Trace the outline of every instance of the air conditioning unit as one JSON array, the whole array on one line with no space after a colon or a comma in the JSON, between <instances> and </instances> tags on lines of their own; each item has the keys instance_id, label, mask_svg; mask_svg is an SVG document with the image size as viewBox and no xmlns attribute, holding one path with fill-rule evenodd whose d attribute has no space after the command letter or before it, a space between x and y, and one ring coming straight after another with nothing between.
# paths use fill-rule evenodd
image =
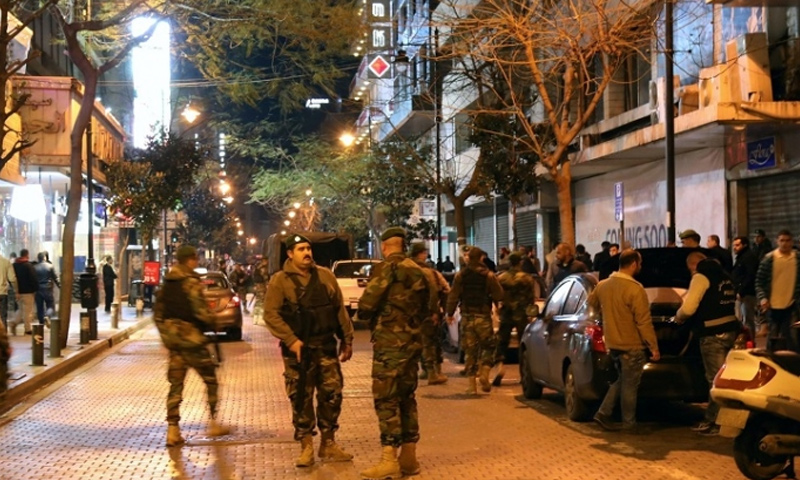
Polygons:
<instances>
[{"instance_id":1,"label":"air conditioning unit","mask_svg":"<svg viewBox=\"0 0 800 480\"><path fill-rule=\"evenodd\" d=\"M664 121L666 111L665 110L665 77L658 77L655 81L651 81L649 85L649 104L653 111L651 115L652 123L660 123ZM680 77L676 74L673 78L673 91L680 87ZM674 104L671 109L673 117L676 113ZM676 103L680 99L676 96L672 97Z\"/></svg>"},{"instance_id":2,"label":"air conditioning unit","mask_svg":"<svg viewBox=\"0 0 800 480\"><path fill-rule=\"evenodd\" d=\"M734 101L734 92L732 80L734 73L735 65L727 64L720 64L707 68L701 69L699 75L699 107L703 108L722 103L726 103ZM734 90L738 92L738 87Z\"/></svg>"},{"instance_id":3,"label":"air conditioning unit","mask_svg":"<svg viewBox=\"0 0 800 480\"><path fill-rule=\"evenodd\" d=\"M773 98L771 83L767 33L748 33L735 38L726 44L726 52L728 63L732 65L735 77L734 81L738 83L739 93L733 101L759 102L757 101L771 102Z\"/></svg>"}]
</instances>

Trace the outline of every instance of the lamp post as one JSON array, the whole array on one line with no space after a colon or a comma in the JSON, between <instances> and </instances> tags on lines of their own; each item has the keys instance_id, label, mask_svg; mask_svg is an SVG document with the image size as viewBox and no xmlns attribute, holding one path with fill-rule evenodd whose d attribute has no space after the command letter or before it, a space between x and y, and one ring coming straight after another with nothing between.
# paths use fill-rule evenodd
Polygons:
<instances>
[{"instance_id":1,"label":"lamp post","mask_svg":"<svg viewBox=\"0 0 800 480\"><path fill-rule=\"evenodd\" d=\"M97 283L96 267L93 255L94 246L93 241L93 220L94 215L93 198L93 175L92 124L91 117L86 130L87 170L87 194L88 246L87 259L84 273L80 275L79 282L81 301L81 307L87 309L86 313L81 315L80 324L80 343L84 344L91 340L97 340L98 336L97 329L97 307L99 303L99 295Z\"/></svg>"},{"instance_id":2,"label":"lamp post","mask_svg":"<svg viewBox=\"0 0 800 480\"><path fill-rule=\"evenodd\" d=\"M665 0L665 120L665 142L666 176L667 206L667 222L668 242L674 244L676 240L675 201L675 155L674 132L674 89L673 84L674 70L673 7L673 0Z\"/></svg>"}]
</instances>

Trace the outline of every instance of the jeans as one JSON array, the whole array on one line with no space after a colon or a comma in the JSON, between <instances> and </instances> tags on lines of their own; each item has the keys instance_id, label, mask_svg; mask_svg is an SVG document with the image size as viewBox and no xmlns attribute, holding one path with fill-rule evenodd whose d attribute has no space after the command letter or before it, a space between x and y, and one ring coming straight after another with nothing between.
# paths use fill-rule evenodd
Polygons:
<instances>
[{"instance_id":1,"label":"jeans","mask_svg":"<svg viewBox=\"0 0 800 480\"><path fill-rule=\"evenodd\" d=\"M618 378L610 387L598 411L599 414L610 417L613 413L618 398L620 398L623 428L630 428L636 425L636 412L638 391L644 366L647 360L645 350L635 350L627 351L611 350L611 356L618 374Z\"/></svg>"},{"instance_id":2,"label":"jeans","mask_svg":"<svg viewBox=\"0 0 800 480\"><path fill-rule=\"evenodd\" d=\"M797 352L797 344L791 327L796 308L797 306L793 305L784 309L771 309L767 312L767 316L769 324L769 332L767 342L767 350L773 352L779 350L791 350Z\"/></svg>"},{"instance_id":3,"label":"jeans","mask_svg":"<svg viewBox=\"0 0 800 480\"><path fill-rule=\"evenodd\" d=\"M710 388L713 384L713 380L725 361L729 351L733 348L738 332L734 331L700 337L699 342L701 354L705 371L705 377L708 382ZM719 405L709 397L708 406L705 413L705 420L708 422L714 422L719 410Z\"/></svg>"},{"instance_id":4,"label":"jeans","mask_svg":"<svg viewBox=\"0 0 800 480\"><path fill-rule=\"evenodd\" d=\"M736 300L736 316L750 331L751 336L755 339L757 322L756 319L756 314L757 300L755 296L751 295L748 295Z\"/></svg>"},{"instance_id":5,"label":"jeans","mask_svg":"<svg viewBox=\"0 0 800 480\"><path fill-rule=\"evenodd\" d=\"M40 324L44 324L44 315L52 316L54 309L54 299L53 290L49 287L40 287L38 291L35 295L35 300L38 320Z\"/></svg>"}]
</instances>

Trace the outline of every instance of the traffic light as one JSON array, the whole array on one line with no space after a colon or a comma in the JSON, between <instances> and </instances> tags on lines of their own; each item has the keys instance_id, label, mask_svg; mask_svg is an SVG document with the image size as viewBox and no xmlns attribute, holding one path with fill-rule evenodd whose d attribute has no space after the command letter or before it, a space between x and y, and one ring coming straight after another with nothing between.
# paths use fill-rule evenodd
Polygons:
<instances>
[{"instance_id":1,"label":"traffic light","mask_svg":"<svg viewBox=\"0 0 800 480\"><path fill-rule=\"evenodd\" d=\"M178 236L177 234L173 232L171 236L171 241L173 244L178 242Z\"/></svg>"}]
</instances>

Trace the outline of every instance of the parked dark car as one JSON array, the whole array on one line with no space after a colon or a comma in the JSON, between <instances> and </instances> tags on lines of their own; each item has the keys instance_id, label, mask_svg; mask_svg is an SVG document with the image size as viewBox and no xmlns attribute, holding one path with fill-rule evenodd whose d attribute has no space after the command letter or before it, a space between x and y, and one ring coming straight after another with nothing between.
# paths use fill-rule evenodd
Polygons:
<instances>
[{"instance_id":1,"label":"parked dark car","mask_svg":"<svg viewBox=\"0 0 800 480\"><path fill-rule=\"evenodd\" d=\"M536 320L526 327L520 346L520 370L524 397L531 399L540 398L544 386L563 392L568 416L571 420L580 421L592 417L594 405L602 399L617 375L604 341L602 319L587 303L588 296L597 285L598 279L592 273L570 275L554 289ZM685 261L690 252L703 249L668 248L639 249L643 259L643 269L636 278L646 288L651 305L651 312L662 359L657 362L650 362L645 365L639 392L639 398L700 402L708 400L709 387L704 377L704 370L697 339L688 326L676 323L673 318L682 303L682 298L689 286L690 276Z\"/></svg>"},{"instance_id":2,"label":"parked dark car","mask_svg":"<svg viewBox=\"0 0 800 480\"><path fill-rule=\"evenodd\" d=\"M217 333L225 333L226 338L230 340L241 340L243 319L242 310L242 301L233 289L225 275L220 272L201 272L201 281L205 286L204 296L209 309L215 317Z\"/></svg>"}]
</instances>

